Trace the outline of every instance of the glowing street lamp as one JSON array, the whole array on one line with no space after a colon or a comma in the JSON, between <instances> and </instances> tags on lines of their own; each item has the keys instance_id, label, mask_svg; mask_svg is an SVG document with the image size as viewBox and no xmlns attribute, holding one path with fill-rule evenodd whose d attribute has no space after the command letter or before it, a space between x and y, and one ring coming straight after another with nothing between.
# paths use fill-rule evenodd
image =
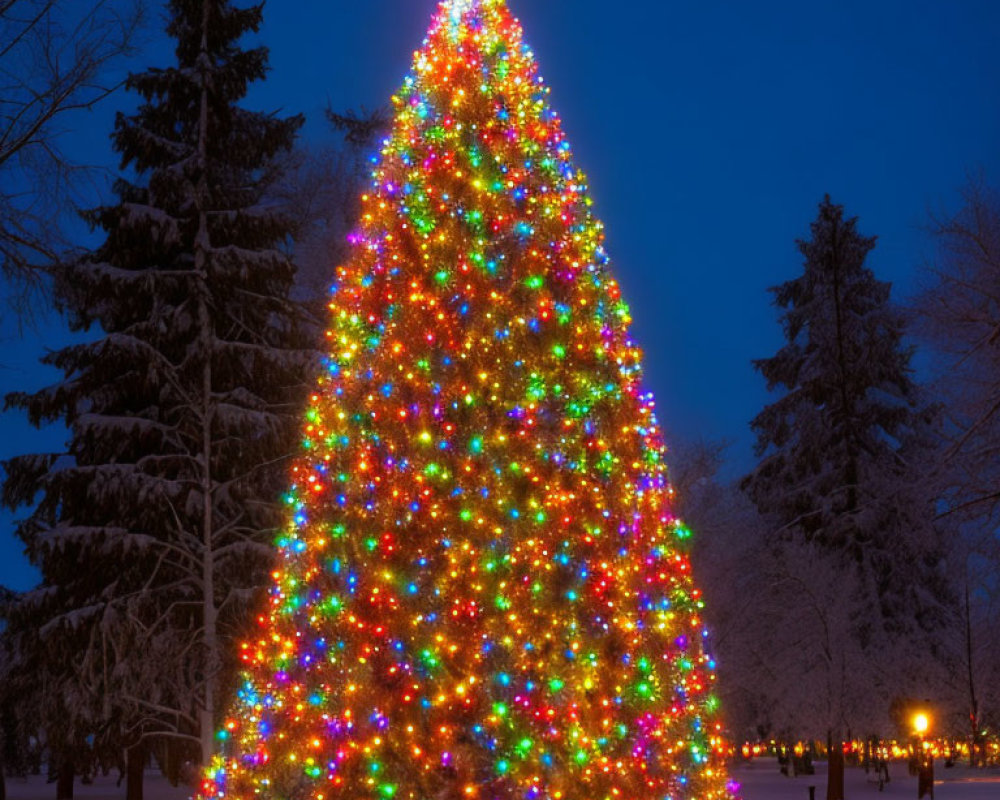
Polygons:
<instances>
[{"instance_id":1,"label":"glowing street lamp","mask_svg":"<svg viewBox=\"0 0 1000 800\"><path fill-rule=\"evenodd\" d=\"M918 767L918 800L926 795L933 799L934 795L933 758L933 753L931 748L924 738L930 729L930 718L928 714L923 712L919 712L914 715L913 726L919 740Z\"/></svg>"}]
</instances>

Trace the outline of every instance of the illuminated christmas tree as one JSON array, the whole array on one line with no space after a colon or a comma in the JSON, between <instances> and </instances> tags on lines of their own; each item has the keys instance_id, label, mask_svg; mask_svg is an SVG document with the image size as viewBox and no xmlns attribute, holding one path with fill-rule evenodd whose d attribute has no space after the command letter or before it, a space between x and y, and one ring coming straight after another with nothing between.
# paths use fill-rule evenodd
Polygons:
<instances>
[{"instance_id":1,"label":"illuminated christmas tree","mask_svg":"<svg viewBox=\"0 0 1000 800\"><path fill-rule=\"evenodd\" d=\"M515 800L669 800L730 798L700 600L686 554L690 532L672 516L661 435L640 380L640 352L628 336L629 312L609 271L601 225L591 214L585 177L576 167L532 55L503 0L443 1L395 105L393 128L374 166L350 260L337 270L331 301L330 356L306 415L302 455L295 466L274 586L258 640L245 645L245 676L219 758L202 789L206 797L332 800Z\"/></svg>"}]
</instances>

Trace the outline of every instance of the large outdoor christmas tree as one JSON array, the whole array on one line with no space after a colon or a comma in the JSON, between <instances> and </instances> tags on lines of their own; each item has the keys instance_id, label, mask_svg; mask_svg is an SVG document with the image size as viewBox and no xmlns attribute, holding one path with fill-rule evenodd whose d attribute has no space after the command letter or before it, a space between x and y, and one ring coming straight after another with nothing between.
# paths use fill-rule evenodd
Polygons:
<instances>
[{"instance_id":1,"label":"large outdoor christmas tree","mask_svg":"<svg viewBox=\"0 0 1000 800\"><path fill-rule=\"evenodd\" d=\"M579 800L707 800L729 796L700 596L691 579L687 550L690 533L672 516L661 435L640 380L640 352L628 336L629 313L609 272L602 231L530 51L503 0L445 0L397 98L394 125L377 162L348 264L338 268L331 303L330 357L308 411L270 603L258 640L245 645L246 674L219 758L202 792L208 797L344 800L473 798Z\"/></svg>"}]
</instances>

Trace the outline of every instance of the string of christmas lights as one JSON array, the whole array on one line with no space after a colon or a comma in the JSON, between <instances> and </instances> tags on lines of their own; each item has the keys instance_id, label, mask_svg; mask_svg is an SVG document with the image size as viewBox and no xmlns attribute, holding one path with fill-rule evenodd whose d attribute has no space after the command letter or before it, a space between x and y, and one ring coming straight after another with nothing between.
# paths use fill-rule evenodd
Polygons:
<instances>
[{"instance_id":1,"label":"string of christmas lights","mask_svg":"<svg viewBox=\"0 0 1000 800\"><path fill-rule=\"evenodd\" d=\"M601 225L592 215L586 177L578 170L522 32L503 0L452 0L442 3L395 104L395 123L373 168L349 262L338 268L330 302L329 358L309 406L270 598L257 640L244 645L245 673L218 758L201 789L204 798L344 800L475 798L486 800L718 800L735 794L726 779L711 656L686 553L690 532L671 515L663 447L651 396L641 389L640 352L628 335L629 311L610 272Z\"/></svg>"}]
</instances>

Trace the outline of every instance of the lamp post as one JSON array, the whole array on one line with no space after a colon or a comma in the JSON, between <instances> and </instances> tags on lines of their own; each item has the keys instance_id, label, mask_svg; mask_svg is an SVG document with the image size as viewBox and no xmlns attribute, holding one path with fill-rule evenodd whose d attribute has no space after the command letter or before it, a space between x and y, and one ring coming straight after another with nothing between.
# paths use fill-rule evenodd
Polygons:
<instances>
[{"instance_id":1,"label":"lamp post","mask_svg":"<svg viewBox=\"0 0 1000 800\"><path fill-rule=\"evenodd\" d=\"M928 714L924 712L917 712L913 719L913 726L917 737L918 779L918 799L928 796L933 800L934 794L933 753L929 744L925 739L930 727L930 719Z\"/></svg>"}]
</instances>

